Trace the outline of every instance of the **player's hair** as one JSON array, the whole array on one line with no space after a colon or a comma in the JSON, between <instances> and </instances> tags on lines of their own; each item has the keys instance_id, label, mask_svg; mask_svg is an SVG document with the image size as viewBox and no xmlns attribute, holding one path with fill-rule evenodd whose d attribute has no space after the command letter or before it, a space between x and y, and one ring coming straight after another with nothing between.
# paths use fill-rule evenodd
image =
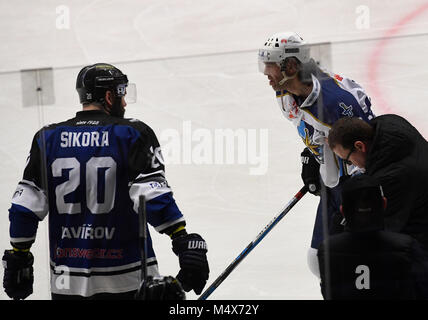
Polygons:
<instances>
[{"instance_id":1,"label":"player's hair","mask_svg":"<svg viewBox=\"0 0 428 320\"><path fill-rule=\"evenodd\" d=\"M312 84L312 75L313 75L319 80L327 79L329 76L320 68L318 64L315 60L311 58L308 63L302 63L299 72L298 76L301 82L305 84Z\"/></svg>"},{"instance_id":2,"label":"player's hair","mask_svg":"<svg viewBox=\"0 0 428 320\"><path fill-rule=\"evenodd\" d=\"M349 149L353 148L355 142L358 141L369 143L373 140L374 134L374 130L372 126L368 123L359 118L353 117L346 117L342 118L335 122L329 132L328 141L330 148L334 148L338 145L340 145L345 149Z\"/></svg>"},{"instance_id":3,"label":"player's hair","mask_svg":"<svg viewBox=\"0 0 428 320\"><path fill-rule=\"evenodd\" d=\"M286 64L295 62L298 71L297 78L303 83L308 85L312 83L312 74L319 79L326 78L329 76L322 71L315 60L311 58L308 62L303 63L295 57L288 57L282 62L281 67L281 71L284 71Z\"/></svg>"}]
</instances>

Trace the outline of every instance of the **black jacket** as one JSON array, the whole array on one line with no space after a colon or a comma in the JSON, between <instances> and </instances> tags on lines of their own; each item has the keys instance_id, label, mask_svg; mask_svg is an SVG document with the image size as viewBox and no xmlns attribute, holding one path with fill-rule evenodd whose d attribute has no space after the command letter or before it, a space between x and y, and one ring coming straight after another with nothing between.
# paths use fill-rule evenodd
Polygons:
<instances>
[{"instance_id":1,"label":"black jacket","mask_svg":"<svg viewBox=\"0 0 428 320\"><path fill-rule=\"evenodd\" d=\"M375 137L369 149L366 161L366 173L379 179L387 199L387 206L385 214L385 226L386 230L405 233L411 235L428 248L428 143L412 125L402 117L395 115L381 115L370 122L375 128Z\"/></svg>"},{"instance_id":2,"label":"black jacket","mask_svg":"<svg viewBox=\"0 0 428 320\"><path fill-rule=\"evenodd\" d=\"M382 230L363 233L356 233L346 232L329 237L328 242L324 241L318 251L319 264L320 268L322 294L325 299L341 300L342 299L349 300L406 299L428 299L428 272L426 252L421 249L419 242L407 235Z\"/></svg>"}]
</instances>

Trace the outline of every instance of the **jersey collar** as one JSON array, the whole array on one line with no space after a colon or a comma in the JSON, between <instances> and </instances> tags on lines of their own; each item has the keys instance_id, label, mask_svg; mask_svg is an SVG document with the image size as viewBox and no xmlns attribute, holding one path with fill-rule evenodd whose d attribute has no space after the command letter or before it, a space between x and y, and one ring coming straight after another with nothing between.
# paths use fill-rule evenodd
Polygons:
<instances>
[{"instance_id":1,"label":"jersey collar","mask_svg":"<svg viewBox=\"0 0 428 320\"><path fill-rule=\"evenodd\" d=\"M105 111L101 110L81 110L83 111L78 111L76 114L76 116L81 117L81 116L94 115L102 114L107 115Z\"/></svg>"},{"instance_id":2,"label":"jersey collar","mask_svg":"<svg viewBox=\"0 0 428 320\"><path fill-rule=\"evenodd\" d=\"M311 74L313 86L311 93L308 96L303 102L300 106L300 108L310 107L310 106L314 104L318 97L321 89L321 86L317 78L312 74Z\"/></svg>"}]
</instances>

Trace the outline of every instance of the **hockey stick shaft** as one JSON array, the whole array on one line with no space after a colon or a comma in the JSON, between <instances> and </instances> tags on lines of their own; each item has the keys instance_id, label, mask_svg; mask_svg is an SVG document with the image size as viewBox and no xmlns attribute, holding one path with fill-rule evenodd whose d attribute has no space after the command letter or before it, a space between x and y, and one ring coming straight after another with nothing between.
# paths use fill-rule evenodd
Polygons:
<instances>
[{"instance_id":1,"label":"hockey stick shaft","mask_svg":"<svg viewBox=\"0 0 428 320\"><path fill-rule=\"evenodd\" d=\"M147 278L147 222L146 203L146 199L144 195L139 196L139 208L138 212L139 218L139 238L140 242L141 262L141 274L142 288L144 289L144 285L146 284ZM144 300L145 289L142 293Z\"/></svg>"},{"instance_id":2,"label":"hockey stick shaft","mask_svg":"<svg viewBox=\"0 0 428 320\"><path fill-rule=\"evenodd\" d=\"M197 300L206 300L212 293L230 274L243 260L260 242L275 226L291 209L306 193L308 190L306 186L303 186L299 191L289 202L283 211L272 219L271 221L257 236L235 259L225 270L201 295Z\"/></svg>"}]
</instances>

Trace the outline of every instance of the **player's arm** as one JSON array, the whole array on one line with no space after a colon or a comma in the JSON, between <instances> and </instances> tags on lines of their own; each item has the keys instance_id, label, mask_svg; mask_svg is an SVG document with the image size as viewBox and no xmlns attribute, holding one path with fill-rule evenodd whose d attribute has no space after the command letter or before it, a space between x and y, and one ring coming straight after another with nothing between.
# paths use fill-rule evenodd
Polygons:
<instances>
[{"instance_id":1,"label":"player's arm","mask_svg":"<svg viewBox=\"0 0 428 320\"><path fill-rule=\"evenodd\" d=\"M40 146L40 135L36 134L33 140L30 152L24 172L22 180L18 184L16 190L13 195L11 206L9 210L10 230L11 244L17 250L28 250L31 246L35 239L39 221L44 219L48 212L48 200L46 194L46 167L44 159Z\"/></svg>"},{"instance_id":2,"label":"player's arm","mask_svg":"<svg viewBox=\"0 0 428 320\"><path fill-rule=\"evenodd\" d=\"M45 173L45 168L39 144L38 135L36 135L33 140L31 149L23 175L23 179L19 182L16 190L13 195L11 207L9 210L10 230L10 241L13 249L5 250L2 260L5 269L3 285L8 296L14 299L24 299L33 292L33 263L34 259L30 251L31 246L35 240L39 221L45 217L48 211L48 203L43 182Z\"/></svg>"},{"instance_id":3,"label":"player's arm","mask_svg":"<svg viewBox=\"0 0 428 320\"><path fill-rule=\"evenodd\" d=\"M137 212L139 205L139 196L144 195L146 199L147 213L148 223L154 227L156 231L167 234L171 234L179 227L185 227L185 220L175 201L171 188L166 180L163 160L159 144L155 135L149 128L143 128L140 135L132 146L129 154L130 184L129 194L134 204L134 210Z\"/></svg>"},{"instance_id":4,"label":"player's arm","mask_svg":"<svg viewBox=\"0 0 428 320\"><path fill-rule=\"evenodd\" d=\"M185 228L186 222L173 197L172 190L167 181L165 175L164 163L158 141L153 131L149 127L136 142L131 149L130 158L130 167L136 177L132 179L130 189L130 196L134 203L134 209L136 213L139 206L139 196L143 194L146 198L147 221L159 232L170 236L172 240L173 251L178 256L180 265L180 270L177 277L185 291L193 290L199 295L208 280L209 268L206 254L207 250L205 240L198 234L194 233L188 234Z\"/></svg>"}]
</instances>

